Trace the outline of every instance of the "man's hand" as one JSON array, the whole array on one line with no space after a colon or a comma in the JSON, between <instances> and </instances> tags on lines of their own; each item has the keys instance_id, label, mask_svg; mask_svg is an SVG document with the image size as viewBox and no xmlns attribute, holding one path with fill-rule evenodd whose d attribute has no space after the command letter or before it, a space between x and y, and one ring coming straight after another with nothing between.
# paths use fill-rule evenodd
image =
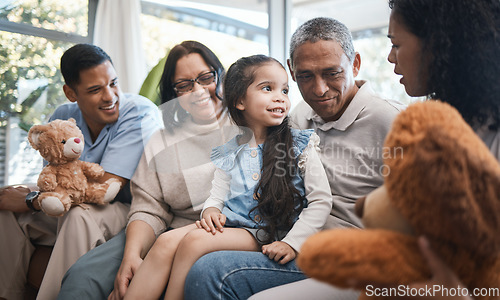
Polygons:
<instances>
[{"instance_id":1,"label":"man's hand","mask_svg":"<svg viewBox=\"0 0 500 300\"><path fill-rule=\"evenodd\" d=\"M222 233L226 220L226 215L222 214L220 210L214 207L208 207L203 213L202 219L200 221L196 221L196 226L201 229L205 229L208 232L210 232L215 235L217 230Z\"/></svg>"},{"instance_id":2,"label":"man's hand","mask_svg":"<svg viewBox=\"0 0 500 300\"><path fill-rule=\"evenodd\" d=\"M109 296L107 300L119 300L123 299L133 277L142 263L144 261L140 257L136 256L138 257L127 259L124 258L121 265L115 278L114 285L114 289Z\"/></svg>"},{"instance_id":3,"label":"man's hand","mask_svg":"<svg viewBox=\"0 0 500 300\"><path fill-rule=\"evenodd\" d=\"M19 213L26 212L30 211L25 202L26 195L30 192L30 188L24 185L18 185L16 186L7 186L0 188L0 210L6 210Z\"/></svg>"},{"instance_id":4,"label":"man's hand","mask_svg":"<svg viewBox=\"0 0 500 300\"><path fill-rule=\"evenodd\" d=\"M292 260L296 258L296 252L291 246L284 242L280 241L276 241L270 244L262 246L262 253L266 255L271 259L281 264L285 264Z\"/></svg>"}]
</instances>

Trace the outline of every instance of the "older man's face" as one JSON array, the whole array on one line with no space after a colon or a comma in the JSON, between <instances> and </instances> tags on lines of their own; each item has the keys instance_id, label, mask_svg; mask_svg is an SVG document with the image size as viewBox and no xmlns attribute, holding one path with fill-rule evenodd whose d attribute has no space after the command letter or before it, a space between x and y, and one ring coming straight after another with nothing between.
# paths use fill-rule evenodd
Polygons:
<instances>
[{"instance_id":1,"label":"older man's face","mask_svg":"<svg viewBox=\"0 0 500 300\"><path fill-rule=\"evenodd\" d=\"M339 119L351 101L358 89L354 79L358 73L360 65L360 57L357 52L353 62L350 62L340 45L335 41L329 41L321 40L315 43L307 42L297 48L294 54L294 66L289 66L293 80L297 82L298 86L303 98L320 117L326 122L333 121Z\"/></svg>"}]
</instances>

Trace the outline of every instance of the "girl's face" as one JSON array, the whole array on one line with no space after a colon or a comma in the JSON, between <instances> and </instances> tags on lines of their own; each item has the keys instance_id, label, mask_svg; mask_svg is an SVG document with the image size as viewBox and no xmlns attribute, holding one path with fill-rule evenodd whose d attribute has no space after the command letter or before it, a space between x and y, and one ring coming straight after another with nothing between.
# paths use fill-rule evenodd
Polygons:
<instances>
[{"instance_id":1,"label":"girl's face","mask_svg":"<svg viewBox=\"0 0 500 300\"><path fill-rule=\"evenodd\" d=\"M267 62L255 68L255 78L248 88L245 96L239 100L236 108L242 110L247 126L255 132L261 132L268 127L280 125L289 112L290 106L290 101L288 95L289 90L287 73L282 66L275 62Z\"/></svg>"},{"instance_id":2,"label":"girl's face","mask_svg":"<svg viewBox=\"0 0 500 300\"><path fill-rule=\"evenodd\" d=\"M222 102L216 96L216 83L217 77L215 80L209 84L203 85L195 81L191 91L183 93L177 92L177 96L179 97L179 102L182 108L190 114L194 122L202 124L211 122L220 116L222 109ZM177 61L175 74L173 80L174 84L181 82L183 80L193 80L198 78L198 80L203 82L202 78L212 71L213 71L203 59L201 55L197 53L191 53L181 58Z\"/></svg>"},{"instance_id":3,"label":"girl's face","mask_svg":"<svg viewBox=\"0 0 500 300\"><path fill-rule=\"evenodd\" d=\"M404 85L407 94L414 97L427 95L428 61L422 52L423 47L422 40L408 30L404 24L400 21L400 17L393 11L390 16L388 35L393 45L388 57L388 61L394 65L394 73L402 76L400 83Z\"/></svg>"}]
</instances>

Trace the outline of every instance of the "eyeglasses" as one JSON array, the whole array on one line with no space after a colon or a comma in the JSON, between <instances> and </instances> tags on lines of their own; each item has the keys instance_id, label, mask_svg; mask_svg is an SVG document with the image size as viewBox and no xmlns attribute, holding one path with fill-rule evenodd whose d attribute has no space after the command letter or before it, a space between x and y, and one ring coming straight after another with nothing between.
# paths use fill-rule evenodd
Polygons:
<instances>
[{"instance_id":1,"label":"eyeglasses","mask_svg":"<svg viewBox=\"0 0 500 300\"><path fill-rule=\"evenodd\" d=\"M211 71L202 74L196 78L195 79L183 80L179 81L174 84L173 85L173 89L178 93L187 93L192 91L194 87L195 82L202 86L207 86L211 84L215 81L216 75L216 71Z\"/></svg>"}]
</instances>

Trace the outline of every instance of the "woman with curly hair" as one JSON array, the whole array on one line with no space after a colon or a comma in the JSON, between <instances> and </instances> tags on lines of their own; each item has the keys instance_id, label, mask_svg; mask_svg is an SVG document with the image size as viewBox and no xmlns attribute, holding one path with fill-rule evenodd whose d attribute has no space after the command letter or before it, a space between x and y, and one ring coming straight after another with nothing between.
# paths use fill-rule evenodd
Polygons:
<instances>
[{"instance_id":1,"label":"woman with curly hair","mask_svg":"<svg viewBox=\"0 0 500 300\"><path fill-rule=\"evenodd\" d=\"M402 76L401 82L409 96L426 96L430 99L444 101L456 107L463 117L475 130L499 161L500 159L500 62L498 55L500 48L500 0L482 0L478 1L462 0L388 0L391 10L388 35L393 45L387 60L395 65L394 72ZM433 275L427 282L413 283L409 287L416 290L431 286L443 286L451 289L464 286L450 268L431 250L432 246L423 236L419 242L421 252L427 260ZM431 299L446 299L453 298L436 293ZM454 296L453 299L471 300L470 295ZM423 300L428 297L415 297Z\"/></svg>"},{"instance_id":2,"label":"woman with curly hair","mask_svg":"<svg viewBox=\"0 0 500 300\"><path fill-rule=\"evenodd\" d=\"M402 76L401 82L410 96L426 96L431 99L439 99L456 107L465 119L485 142L496 157L500 160L500 60L498 56L500 49L500 1L496 0L471 1L467 0L388 0L391 11L388 36L393 44L388 60L395 65L394 72Z\"/></svg>"}]
</instances>

